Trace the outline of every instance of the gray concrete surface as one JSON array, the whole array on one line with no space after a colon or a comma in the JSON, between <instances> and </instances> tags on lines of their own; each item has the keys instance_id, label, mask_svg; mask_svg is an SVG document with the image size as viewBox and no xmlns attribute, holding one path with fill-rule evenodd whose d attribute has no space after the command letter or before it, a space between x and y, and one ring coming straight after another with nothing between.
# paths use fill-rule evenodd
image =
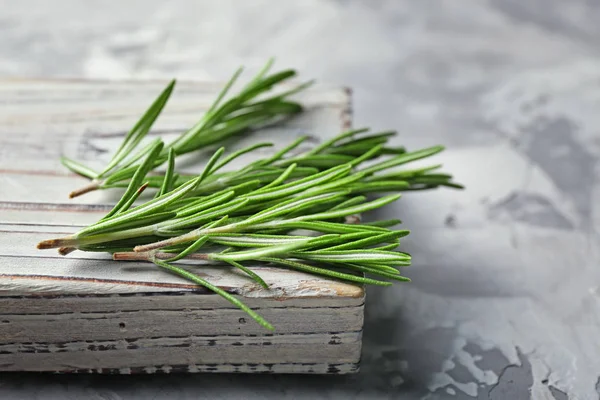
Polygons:
<instances>
[{"instance_id":1,"label":"gray concrete surface","mask_svg":"<svg viewBox=\"0 0 600 400\"><path fill-rule=\"evenodd\" d=\"M399 129L402 143L412 147L443 142L448 148L441 161L469 188L463 192L444 191L412 194L377 216L401 217L413 232L405 247L416 260L409 273L414 282L387 290L369 290L362 373L352 377L258 376L222 375L131 377L0 375L0 397L15 399L189 399L196 398L293 399L376 398L425 399L598 399L600 391L600 163L600 3L582 0L351 1L118 1L0 1L0 76L28 76L134 78L169 77L224 80L239 63L256 70L268 56L276 55L279 65L297 68L304 76L355 88L355 125Z\"/></svg>"}]
</instances>

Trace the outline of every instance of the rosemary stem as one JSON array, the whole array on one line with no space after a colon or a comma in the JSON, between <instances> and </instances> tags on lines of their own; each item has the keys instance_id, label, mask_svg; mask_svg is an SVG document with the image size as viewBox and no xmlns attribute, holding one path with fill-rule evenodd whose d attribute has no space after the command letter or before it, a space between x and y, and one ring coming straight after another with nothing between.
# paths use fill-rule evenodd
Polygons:
<instances>
[{"instance_id":1,"label":"rosemary stem","mask_svg":"<svg viewBox=\"0 0 600 400\"><path fill-rule=\"evenodd\" d=\"M43 249L62 248L77 247L79 243L76 238L77 237L72 236L62 237L64 238L51 239L42 241L37 244L37 249Z\"/></svg>"},{"instance_id":2,"label":"rosemary stem","mask_svg":"<svg viewBox=\"0 0 600 400\"><path fill-rule=\"evenodd\" d=\"M151 252L114 252L113 255L113 260L124 261L149 261L151 257ZM153 254L156 258L160 258L157 254Z\"/></svg>"},{"instance_id":3,"label":"rosemary stem","mask_svg":"<svg viewBox=\"0 0 600 400\"><path fill-rule=\"evenodd\" d=\"M117 252L113 253L113 260L128 261L150 261L154 258L162 260L167 260L173 257L173 253L161 252L150 251L142 252L134 252ZM209 260L208 255L203 253L193 253L183 258L190 260Z\"/></svg>"},{"instance_id":4,"label":"rosemary stem","mask_svg":"<svg viewBox=\"0 0 600 400\"><path fill-rule=\"evenodd\" d=\"M69 193L69 198L74 198L93 191L100 189L102 182L97 180L92 180L90 183L84 186Z\"/></svg>"},{"instance_id":5,"label":"rosemary stem","mask_svg":"<svg viewBox=\"0 0 600 400\"><path fill-rule=\"evenodd\" d=\"M196 230L179 236L173 237L160 241L144 245L139 245L134 247L134 252L147 252L155 250L169 246L183 243L195 241L202 236L201 230Z\"/></svg>"},{"instance_id":6,"label":"rosemary stem","mask_svg":"<svg viewBox=\"0 0 600 400\"><path fill-rule=\"evenodd\" d=\"M169 246L190 242L196 241L202 236L209 234L220 233L228 233L235 232L238 224L225 225L225 226L212 228L205 228L197 229L185 234L179 236L175 236L164 240L134 247L134 252L146 252L155 250Z\"/></svg>"},{"instance_id":7,"label":"rosemary stem","mask_svg":"<svg viewBox=\"0 0 600 400\"><path fill-rule=\"evenodd\" d=\"M94 235L79 237L75 235L55 239L45 240L38 243L37 248L40 249L65 248L75 247L76 248L85 245L101 243L146 236L154 234L154 226L143 227Z\"/></svg>"},{"instance_id":8,"label":"rosemary stem","mask_svg":"<svg viewBox=\"0 0 600 400\"><path fill-rule=\"evenodd\" d=\"M60 247L58 251L60 255L66 256L67 255L76 250L78 249L74 247Z\"/></svg>"}]
</instances>

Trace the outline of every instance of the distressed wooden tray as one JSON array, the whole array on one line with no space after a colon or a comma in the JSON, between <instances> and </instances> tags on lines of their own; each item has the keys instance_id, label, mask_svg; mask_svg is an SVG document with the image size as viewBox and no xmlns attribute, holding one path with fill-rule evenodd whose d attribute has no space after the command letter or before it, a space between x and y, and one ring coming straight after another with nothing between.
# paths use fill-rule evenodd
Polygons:
<instances>
[{"instance_id":1,"label":"distressed wooden tray","mask_svg":"<svg viewBox=\"0 0 600 400\"><path fill-rule=\"evenodd\" d=\"M272 287L268 291L228 269L206 268L202 274L215 284L239 296L276 326L276 332L269 333L225 300L155 268L150 264L113 262L107 255L77 252L63 258L54 251L39 251L34 247L39 240L70 233L102 216L114 202L118 193L103 191L69 201L67 192L86 183L84 179L69 173L59 162L59 156L63 154L99 167L104 165L123 136L163 86L165 82L141 82L11 80L0 82L0 262L0 370L106 373L206 372L349 373L357 371L360 358L364 295L361 287L260 265L255 268ZM283 125L252 134L233 145L231 150L261 139L283 144L307 133L317 141L319 136L335 134L350 125L350 95L346 90L317 87L299 96L307 106L306 112ZM179 83L174 95L151 135L173 136L192 125L215 96L222 85L202 83Z\"/></svg>"}]
</instances>

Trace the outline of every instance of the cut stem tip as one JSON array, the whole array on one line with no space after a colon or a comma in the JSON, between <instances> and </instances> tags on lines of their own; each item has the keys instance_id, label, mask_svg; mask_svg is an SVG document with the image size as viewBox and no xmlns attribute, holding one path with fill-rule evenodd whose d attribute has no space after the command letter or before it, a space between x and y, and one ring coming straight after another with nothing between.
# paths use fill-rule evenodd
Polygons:
<instances>
[{"instance_id":1,"label":"cut stem tip","mask_svg":"<svg viewBox=\"0 0 600 400\"><path fill-rule=\"evenodd\" d=\"M65 249L70 248L74 249L67 252L75 251L76 240L66 237L68 238L61 238L46 240L42 241L37 244L37 249L44 249L63 248Z\"/></svg>"},{"instance_id":2,"label":"cut stem tip","mask_svg":"<svg viewBox=\"0 0 600 400\"><path fill-rule=\"evenodd\" d=\"M76 248L74 247L61 247L58 249L58 253L64 256L65 256L76 250Z\"/></svg>"},{"instance_id":3,"label":"cut stem tip","mask_svg":"<svg viewBox=\"0 0 600 400\"><path fill-rule=\"evenodd\" d=\"M93 181L87 185L73 191L69 193L69 198L74 198L82 195L92 191L98 190L100 187L100 183L96 181Z\"/></svg>"}]
</instances>

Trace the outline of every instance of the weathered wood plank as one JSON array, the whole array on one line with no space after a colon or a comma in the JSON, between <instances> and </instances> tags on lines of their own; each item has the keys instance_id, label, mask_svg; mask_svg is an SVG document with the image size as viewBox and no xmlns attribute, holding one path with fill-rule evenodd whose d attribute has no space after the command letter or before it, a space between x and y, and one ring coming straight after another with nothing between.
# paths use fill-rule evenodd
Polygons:
<instances>
[{"instance_id":1,"label":"weathered wood plank","mask_svg":"<svg viewBox=\"0 0 600 400\"><path fill-rule=\"evenodd\" d=\"M98 168L106 164L111 153L166 82L140 82L12 80L0 82L0 201L0 370L119 373L192 372L351 373L358 369L363 319L364 288L279 268L252 266L272 286L266 291L240 273L224 267L192 266L196 272L242 299L276 326L276 333L270 334L225 300L146 263L114 263L108 255L77 252L68 257L35 249L35 244L42 239L67 234L100 218L117 199L120 191L100 191L69 201L67 193L87 181L67 171L58 160L63 154ZM260 140L274 142L276 147L286 144L301 135L309 135L314 145L323 132L335 133L350 126L349 94L345 91L318 86L298 96L307 107L306 112L281 124L248 134L228 146L231 151ZM181 83L150 135L171 139L190 126L202 115L222 85L214 83ZM198 171L209 152L189 156L180 166L190 172ZM240 164L252 160L255 155L239 159Z\"/></svg>"},{"instance_id":2,"label":"weathered wood plank","mask_svg":"<svg viewBox=\"0 0 600 400\"><path fill-rule=\"evenodd\" d=\"M4 343L50 342L64 342L92 340L111 340L131 338L176 337L199 335L244 334L264 334L265 330L253 322L243 312L233 308L218 307L213 309L173 310L152 310L115 313L59 314L0 315L0 334ZM361 330L363 307L286 307L270 308L266 303L263 307L256 307L265 318L276 321L276 332L284 334L344 332ZM44 326L44 330L38 332L38 326ZM172 322L179 321L178 325Z\"/></svg>"},{"instance_id":3,"label":"weathered wood plank","mask_svg":"<svg viewBox=\"0 0 600 400\"><path fill-rule=\"evenodd\" d=\"M80 252L74 253L69 257L64 257L53 251L47 252L39 251L32 245L49 236L64 234L66 228L44 227L46 232L32 232L21 229L15 232L3 229L12 225L0 226L0 277L4 277L0 285L0 293L24 294L31 293L74 293L78 294L93 293L136 293L143 289L191 290L197 287L180 277L168 274L148 263L138 262L112 262L109 254ZM349 306L353 298L360 302L364 295L362 287L346 283L324 279L300 272L262 266L253 267L270 286L269 290L264 289L245 275L234 268L196 264L195 273L223 287L229 288L248 297L270 297L278 300L284 297L311 297L317 294L322 297L337 297L345 299ZM34 229L38 227L26 226L25 229ZM44 288L39 290L35 289L36 285ZM100 284L104 290L99 292Z\"/></svg>"}]
</instances>

